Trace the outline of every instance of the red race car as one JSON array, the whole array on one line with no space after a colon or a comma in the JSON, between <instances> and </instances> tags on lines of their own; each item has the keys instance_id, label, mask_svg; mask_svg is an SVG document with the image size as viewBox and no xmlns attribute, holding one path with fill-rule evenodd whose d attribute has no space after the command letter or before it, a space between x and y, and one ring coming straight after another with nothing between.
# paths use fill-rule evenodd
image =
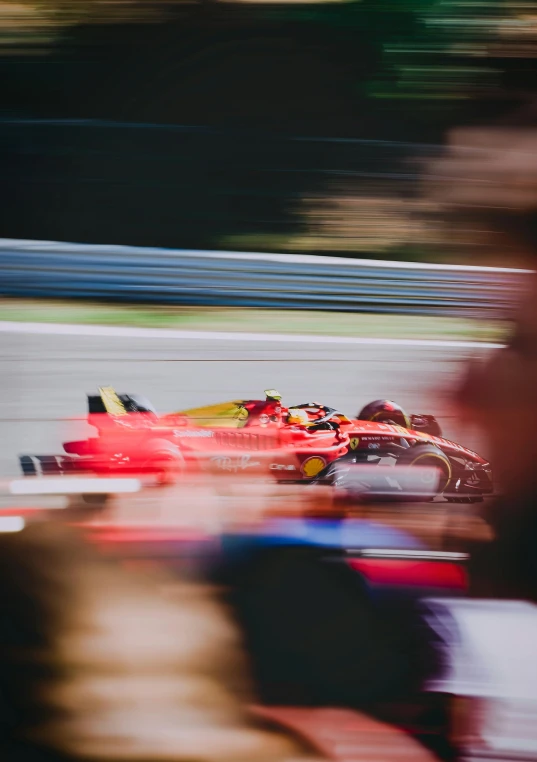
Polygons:
<instances>
[{"instance_id":1,"label":"red race car","mask_svg":"<svg viewBox=\"0 0 537 762\"><path fill-rule=\"evenodd\" d=\"M64 443L65 456L20 456L23 474L90 472L105 475L150 474L164 484L173 481L183 473L208 471L271 477L277 480L331 485L353 491L422 499L430 499L441 494L451 501L474 502L492 491L492 475L488 462L476 453L441 437L439 425L433 416L417 415L409 416L395 403L385 400L371 402L353 419L335 409L313 401L285 408L277 391L268 389L263 400L238 400L162 415L142 396L131 394L118 394L110 387L100 387L98 395L88 395L88 423L97 430L97 436L84 440ZM398 466L416 467L412 488L408 484L408 470Z\"/></svg>"}]
</instances>

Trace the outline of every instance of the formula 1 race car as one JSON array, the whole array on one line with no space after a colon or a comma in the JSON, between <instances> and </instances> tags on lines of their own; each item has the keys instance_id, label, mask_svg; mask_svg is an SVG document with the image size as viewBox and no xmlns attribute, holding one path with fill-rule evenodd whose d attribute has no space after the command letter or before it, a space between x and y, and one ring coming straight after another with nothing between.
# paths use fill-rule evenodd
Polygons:
<instances>
[{"instance_id":1,"label":"formula 1 race car","mask_svg":"<svg viewBox=\"0 0 537 762\"><path fill-rule=\"evenodd\" d=\"M396 498L429 499L442 494L450 501L475 502L492 491L492 475L488 462L476 453L441 437L439 424L433 416L417 415L409 416L395 403L385 400L371 402L353 420L334 408L313 401L284 408L278 391L266 390L264 400L239 400L162 415L142 396L131 394L118 394L110 387L101 387L98 395L88 395L88 423L97 430L99 436L63 444L67 456L20 456L24 475L87 472L103 475L150 474L162 483L171 483L183 473L210 471L274 478L278 481L326 484L359 493L373 493ZM405 479L409 467L417 467L418 478L410 489Z\"/></svg>"}]
</instances>

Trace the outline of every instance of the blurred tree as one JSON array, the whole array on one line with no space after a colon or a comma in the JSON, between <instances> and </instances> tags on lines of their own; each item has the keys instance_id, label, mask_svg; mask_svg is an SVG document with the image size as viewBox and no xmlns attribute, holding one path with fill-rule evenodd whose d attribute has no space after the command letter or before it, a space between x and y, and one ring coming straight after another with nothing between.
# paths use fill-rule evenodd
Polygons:
<instances>
[{"instance_id":1,"label":"blurred tree","mask_svg":"<svg viewBox=\"0 0 537 762\"><path fill-rule=\"evenodd\" d=\"M451 126L499 119L537 96L534 48L537 34L537 3L514 0L370 0L317 3L179 0L115 0L33 0L29 3L0 1L0 38L8 55L0 56L3 112L12 116L99 119L187 126L164 140L149 131L146 139L125 126L120 130L61 133L43 125L11 137L6 145L6 196L10 202L12 235L88 238L169 245L214 245L239 235L287 237L309 231L311 220L295 213L304 198L330 198L334 176L351 168L356 177L353 193L365 197L370 188L365 179L367 173L384 173L384 194L411 196L417 177L399 186L402 161L417 149L405 142L440 143ZM364 151L356 153L355 143L340 141L337 152L329 142L298 142L295 137L373 138L401 143L396 163L388 152L374 164ZM24 208L11 198L14 176L26 201Z\"/></svg>"},{"instance_id":2,"label":"blurred tree","mask_svg":"<svg viewBox=\"0 0 537 762\"><path fill-rule=\"evenodd\" d=\"M308 129L318 134L389 135L403 139L438 140L445 129L483 114L500 115L504 106L535 91L534 46L537 34L537 3L506 0L352 0L346 2L300 3L203 2L199 0L35 0L31 2L0 2L0 41L20 40L22 32L40 30L42 41L60 34L61 40L47 60L49 79L48 98L26 98L26 109L74 110L75 102L68 97L53 61L69 56L74 77L88 74L88 54L93 65L86 87L79 88L78 115L202 124L215 123L285 129ZM32 76L33 71L12 61L7 73Z\"/></svg>"}]
</instances>

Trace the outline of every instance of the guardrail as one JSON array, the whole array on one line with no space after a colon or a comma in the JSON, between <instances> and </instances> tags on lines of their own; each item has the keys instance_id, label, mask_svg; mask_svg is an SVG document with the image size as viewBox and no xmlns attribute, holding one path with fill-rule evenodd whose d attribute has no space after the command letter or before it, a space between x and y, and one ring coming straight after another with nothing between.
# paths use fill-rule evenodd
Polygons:
<instances>
[{"instance_id":1,"label":"guardrail","mask_svg":"<svg viewBox=\"0 0 537 762\"><path fill-rule=\"evenodd\" d=\"M217 306L228 306L441 315L456 315L468 317L500 317L508 315L517 301L531 271L510 269L380 261L335 257L161 249L109 245L94 245L0 239L0 293L5 296L100 299L119 301Z\"/></svg>"}]
</instances>

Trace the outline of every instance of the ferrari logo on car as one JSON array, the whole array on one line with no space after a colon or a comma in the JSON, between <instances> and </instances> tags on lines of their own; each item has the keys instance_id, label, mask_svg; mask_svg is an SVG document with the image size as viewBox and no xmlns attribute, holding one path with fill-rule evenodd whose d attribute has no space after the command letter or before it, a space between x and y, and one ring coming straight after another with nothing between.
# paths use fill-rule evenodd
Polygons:
<instances>
[{"instance_id":1,"label":"ferrari logo on car","mask_svg":"<svg viewBox=\"0 0 537 762\"><path fill-rule=\"evenodd\" d=\"M302 473L307 477L313 477L317 475L326 465L326 461L322 457L316 456L312 456L304 461L302 465Z\"/></svg>"},{"instance_id":2,"label":"ferrari logo on car","mask_svg":"<svg viewBox=\"0 0 537 762\"><path fill-rule=\"evenodd\" d=\"M354 437L350 439L350 441L349 445L351 450L355 450L359 447L360 440L358 437Z\"/></svg>"}]
</instances>

